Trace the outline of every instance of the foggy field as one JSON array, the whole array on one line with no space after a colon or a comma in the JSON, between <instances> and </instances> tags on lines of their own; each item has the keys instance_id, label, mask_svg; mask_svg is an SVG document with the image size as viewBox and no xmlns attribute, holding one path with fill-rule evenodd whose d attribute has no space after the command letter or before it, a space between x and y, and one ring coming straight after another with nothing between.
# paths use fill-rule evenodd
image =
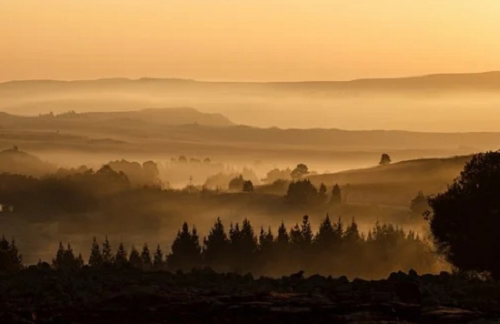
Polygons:
<instances>
[{"instance_id":1,"label":"foggy field","mask_svg":"<svg viewBox=\"0 0 500 324\"><path fill-rule=\"evenodd\" d=\"M87 260L93 236L102 241L106 235L115 248L120 242L140 249L146 241L153 248L158 244L168 252L183 222L196 227L201 239L207 236L216 219L220 217L227 229L248 219L258 236L260 229L277 231L283 221L289 231L306 215L310 216L311 231L317 232L326 215L347 225L354 220L364 238L379 224L391 224L416 233L424 240L430 239L429 227L420 214L425 206L413 207L411 202L418 194L433 195L446 189L474 153L500 148L500 133L488 132L446 133L441 114L453 125L460 125L454 120L448 120L450 109L462 109L481 92L494 103L500 78L494 73L481 75L447 76L393 80L363 80L351 82L299 83L215 83L180 80L130 80L120 79L68 82L42 81L15 82L0 84L1 103L0 126L0 169L4 183L1 192L3 234L15 238L27 264L51 259L61 242L67 242ZM288 198L292 181L309 181L315 192L309 203L297 204ZM251 192L242 192L242 187L232 188L231 181L242 175L242 181L252 181ZM433 130L432 121L440 121L440 132L410 132L424 124L426 130ZM308 173L294 178L292 170L302 163L308 167ZM331 203L336 184L341 190L341 202ZM390 154L391 164L378 165L383 153ZM369 117L371 127L365 127L362 116ZM472 118L465 109L462 118ZM377 114L366 114L370 110L376 110Z\"/></svg>"}]
</instances>

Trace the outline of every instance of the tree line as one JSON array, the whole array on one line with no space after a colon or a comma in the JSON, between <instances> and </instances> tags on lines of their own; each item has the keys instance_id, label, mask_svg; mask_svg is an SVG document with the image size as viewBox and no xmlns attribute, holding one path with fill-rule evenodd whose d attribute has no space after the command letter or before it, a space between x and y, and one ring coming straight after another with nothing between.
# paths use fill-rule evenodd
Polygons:
<instances>
[{"instance_id":1,"label":"tree line","mask_svg":"<svg viewBox=\"0 0 500 324\"><path fill-rule=\"evenodd\" d=\"M316 234L312 230L310 220L306 214L300 222L288 229L283 222L275 233L271 228L261 228L257 235L250 221L246 219L241 223L230 223L228 231L220 219L216 220L207 236L202 239L199 235L195 226L191 227L186 223L180 228L168 254L164 253L158 244L153 251L146 242L140 250L133 246L128 251L121 242L114 251L107 237L101 245L94 237L88 260L84 260L81 254L76 255L70 244L65 245L61 242L55 256L50 264L40 261L38 266L50 267L63 271L76 270L86 265L93 268L126 268L131 267L148 271L152 270L189 271L195 268L208 267L218 272L254 273L264 275L279 276L302 270L308 273L318 273L328 275L383 276L393 271L415 269L420 272L431 272L436 261L434 255L430 252L428 244L413 231L406 232L402 229L391 224L377 224L366 234L360 233L357 222L353 220L345 225L340 218L333 223L328 215L323 219ZM18 264L16 260L23 260L17 255L17 250L1 254L10 255L1 259L0 269L12 271L18 269L11 264Z\"/></svg>"}]
</instances>

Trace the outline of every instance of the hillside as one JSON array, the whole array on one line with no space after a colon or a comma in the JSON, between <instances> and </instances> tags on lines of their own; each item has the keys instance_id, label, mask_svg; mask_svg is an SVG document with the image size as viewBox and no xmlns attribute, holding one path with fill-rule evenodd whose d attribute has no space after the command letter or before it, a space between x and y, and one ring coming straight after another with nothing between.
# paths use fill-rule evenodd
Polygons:
<instances>
[{"instance_id":1,"label":"hillside","mask_svg":"<svg viewBox=\"0 0 500 324\"><path fill-rule=\"evenodd\" d=\"M0 151L0 173L4 173L21 174L33 176L40 176L55 170L55 167L52 165L43 161L37 157L26 152L20 150L16 147Z\"/></svg>"},{"instance_id":2,"label":"hillside","mask_svg":"<svg viewBox=\"0 0 500 324\"><path fill-rule=\"evenodd\" d=\"M434 194L443 190L459 175L470 156L459 156L455 157L436 159L425 159L406 161L387 165L330 174L316 175L310 177L311 181L316 185L324 183L330 186L337 183L345 188L344 195L348 202L367 204L408 206L411 199L421 190L426 194Z\"/></svg>"},{"instance_id":3,"label":"hillside","mask_svg":"<svg viewBox=\"0 0 500 324\"><path fill-rule=\"evenodd\" d=\"M98 111L126 111L160 107L194 107L204 112L221 113L236 123L260 127L307 128L375 129L425 131L496 131L500 118L496 110L500 103L500 72L470 74L448 74L388 79L370 79L346 81L290 82L208 82L174 79L113 79L68 81L34 80L0 83L0 111L16 114L29 115L52 112L60 113L72 110L79 112Z\"/></svg>"}]
</instances>

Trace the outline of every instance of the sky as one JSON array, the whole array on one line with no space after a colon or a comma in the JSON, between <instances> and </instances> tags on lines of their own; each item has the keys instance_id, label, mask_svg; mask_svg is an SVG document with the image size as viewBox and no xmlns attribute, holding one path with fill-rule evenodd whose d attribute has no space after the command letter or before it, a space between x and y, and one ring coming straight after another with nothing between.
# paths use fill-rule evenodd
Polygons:
<instances>
[{"instance_id":1,"label":"sky","mask_svg":"<svg viewBox=\"0 0 500 324\"><path fill-rule=\"evenodd\" d=\"M166 77L224 81L266 81L343 80L378 77L392 77L440 73L476 72L500 70L500 0L178 0L0 0L0 81L27 79L58 79L65 80L119 77L135 78L148 77Z\"/></svg>"}]
</instances>

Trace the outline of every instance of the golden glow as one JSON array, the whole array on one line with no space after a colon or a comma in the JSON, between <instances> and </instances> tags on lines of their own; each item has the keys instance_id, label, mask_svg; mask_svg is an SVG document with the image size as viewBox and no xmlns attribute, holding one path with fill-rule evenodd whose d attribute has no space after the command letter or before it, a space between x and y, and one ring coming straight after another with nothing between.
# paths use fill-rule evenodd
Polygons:
<instances>
[{"instance_id":1,"label":"golden glow","mask_svg":"<svg viewBox=\"0 0 500 324\"><path fill-rule=\"evenodd\" d=\"M500 1L492 0L230 0L0 0L0 81L15 79L71 79L113 77L176 77L209 80L324 80L382 77L449 72L467 72L500 70Z\"/></svg>"}]
</instances>

